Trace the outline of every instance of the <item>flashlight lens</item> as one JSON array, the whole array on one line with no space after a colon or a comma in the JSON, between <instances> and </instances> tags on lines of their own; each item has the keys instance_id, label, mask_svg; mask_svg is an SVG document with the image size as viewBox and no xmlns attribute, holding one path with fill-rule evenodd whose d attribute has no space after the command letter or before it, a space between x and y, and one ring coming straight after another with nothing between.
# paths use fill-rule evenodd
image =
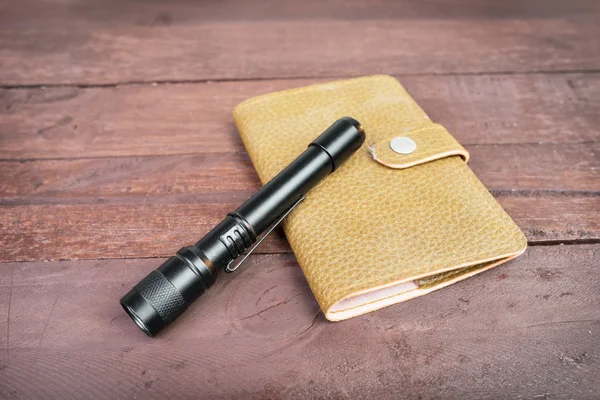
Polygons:
<instances>
[{"instance_id":1,"label":"flashlight lens","mask_svg":"<svg viewBox=\"0 0 600 400\"><path fill-rule=\"evenodd\" d=\"M149 330L147 326L144 323L127 304L121 304L125 311L138 326L141 330L149 336L152 337L152 335Z\"/></svg>"}]
</instances>

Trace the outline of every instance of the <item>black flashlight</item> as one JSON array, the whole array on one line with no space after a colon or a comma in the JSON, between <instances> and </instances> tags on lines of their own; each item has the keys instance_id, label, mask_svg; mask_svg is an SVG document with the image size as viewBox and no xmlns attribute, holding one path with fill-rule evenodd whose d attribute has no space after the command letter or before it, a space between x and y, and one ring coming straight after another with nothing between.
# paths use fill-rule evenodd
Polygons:
<instances>
[{"instance_id":1,"label":"black flashlight","mask_svg":"<svg viewBox=\"0 0 600 400\"><path fill-rule=\"evenodd\" d=\"M218 271L222 269L229 272L236 269L232 265L265 231L269 232L303 199L305 194L358 150L365 140L365 133L359 122L349 117L341 118L314 140L302 154L238 208L228 216L195 245L182 248L177 253L148 275L119 301L127 313L147 335L153 336L172 322L186 310L188 306L213 285Z\"/></svg>"}]
</instances>

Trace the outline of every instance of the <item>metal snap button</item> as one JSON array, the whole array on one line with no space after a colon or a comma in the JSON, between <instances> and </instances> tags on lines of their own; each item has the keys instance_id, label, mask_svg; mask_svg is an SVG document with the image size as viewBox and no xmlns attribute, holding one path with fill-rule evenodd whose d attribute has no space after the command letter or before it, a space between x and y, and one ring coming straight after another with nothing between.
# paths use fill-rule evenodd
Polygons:
<instances>
[{"instance_id":1,"label":"metal snap button","mask_svg":"<svg viewBox=\"0 0 600 400\"><path fill-rule=\"evenodd\" d=\"M416 150L417 146L415 141L408 137L396 137L390 141L390 148L395 152L401 154L411 154Z\"/></svg>"}]
</instances>

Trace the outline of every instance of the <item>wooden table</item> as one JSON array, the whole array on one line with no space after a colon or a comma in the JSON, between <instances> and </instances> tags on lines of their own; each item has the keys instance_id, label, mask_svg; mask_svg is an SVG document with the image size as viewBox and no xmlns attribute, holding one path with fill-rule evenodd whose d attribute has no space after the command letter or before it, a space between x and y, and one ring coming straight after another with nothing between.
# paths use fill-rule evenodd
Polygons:
<instances>
[{"instance_id":1,"label":"wooden table","mask_svg":"<svg viewBox=\"0 0 600 400\"><path fill-rule=\"evenodd\" d=\"M28 399L140 399L421 398L599 398L600 394L600 2L595 0L449 1L277 1L170 2L2 0L0 10L0 397ZM341 323L325 321L281 233L267 241L235 277L225 276L169 330L155 340L145 337L121 310L117 300L138 280L184 244L192 243L260 185L231 119L234 105L257 94L345 77L380 73L396 75L434 121L444 124L472 154L471 167L527 235L531 247L520 259L430 295Z\"/></svg>"}]
</instances>

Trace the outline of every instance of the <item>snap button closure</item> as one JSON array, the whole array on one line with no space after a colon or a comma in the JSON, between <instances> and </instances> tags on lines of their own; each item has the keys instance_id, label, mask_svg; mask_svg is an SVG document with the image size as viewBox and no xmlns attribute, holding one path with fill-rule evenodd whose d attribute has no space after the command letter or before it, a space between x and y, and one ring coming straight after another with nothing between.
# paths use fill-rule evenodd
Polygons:
<instances>
[{"instance_id":1,"label":"snap button closure","mask_svg":"<svg viewBox=\"0 0 600 400\"><path fill-rule=\"evenodd\" d=\"M417 146L415 141L408 137L396 137L390 141L390 148L395 152L401 154L411 154L416 150Z\"/></svg>"}]
</instances>

